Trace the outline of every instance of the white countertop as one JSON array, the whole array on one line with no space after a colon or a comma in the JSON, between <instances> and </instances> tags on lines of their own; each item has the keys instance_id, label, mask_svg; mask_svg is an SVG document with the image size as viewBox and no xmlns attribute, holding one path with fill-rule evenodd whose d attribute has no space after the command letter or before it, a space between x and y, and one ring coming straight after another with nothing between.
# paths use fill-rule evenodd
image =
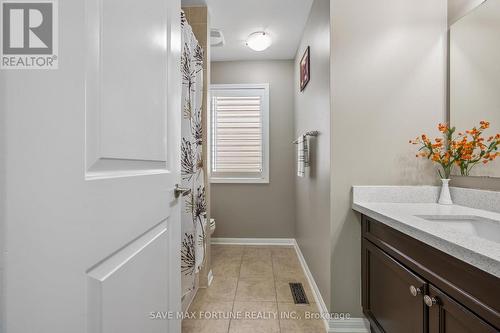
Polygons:
<instances>
[{"instance_id":1,"label":"white countertop","mask_svg":"<svg viewBox=\"0 0 500 333\"><path fill-rule=\"evenodd\" d=\"M377 197L387 199L387 195L375 193L379 191L399 192L398 187L354 187L353 203L352 208L357 211L444 252L472 265L495 276L500 278L500 244L490 240L459 232L441 223L434 223L415 216L418 215L463 215L476 216L500 222L500 213L457 205L442 205L432 202L436 189L432 187L400 187L401 195L397 197L399 202L375 202ZM418 193L419 197L426 188L429 192L422 203L417 203L412 193ZM410 202L401 202L404 197L410 198ZM362 193L365 189L369 192Z\"/></svg>"}]
</instances>

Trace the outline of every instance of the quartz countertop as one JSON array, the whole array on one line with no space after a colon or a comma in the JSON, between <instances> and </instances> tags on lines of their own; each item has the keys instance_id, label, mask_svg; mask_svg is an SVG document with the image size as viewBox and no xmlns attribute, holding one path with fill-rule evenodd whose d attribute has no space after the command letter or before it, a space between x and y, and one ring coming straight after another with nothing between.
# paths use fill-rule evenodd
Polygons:
<instances>
[{"instance_id":1,"label":"quartz countertop","mask_svg":"<svg viewBox=\"0 0 500 333\"><path fill-rule=\"evenodd\" d=\"M474 266L495 276L500 278L500 244L480 237L460 232L442 223L434 223L418 217L416 215L459 215L476 216L500 222L500 213L459 205L440 205L435 202L438 192L438 188L430 186L426 187L385 187L355 186L353 190L353 210L357 211L382 223ZM500 205L496 198L494 195L494 203ZM424 202L417 202L419 197Z\"/></svg>"}]
</instances>

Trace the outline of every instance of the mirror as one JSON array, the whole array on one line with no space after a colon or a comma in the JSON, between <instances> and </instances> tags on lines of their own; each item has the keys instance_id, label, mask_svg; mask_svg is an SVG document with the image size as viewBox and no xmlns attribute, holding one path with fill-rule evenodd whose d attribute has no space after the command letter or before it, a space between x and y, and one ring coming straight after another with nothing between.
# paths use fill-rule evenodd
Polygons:
<instances>
[{"instance_id":1,"label":"mirror","mask_svg":"<svg viewBox=\"0 0 500 333\"><path fill-rule=\"evenodd\" d=\"M480 120L490 121L491 127L485 131L483 136L487 138L500 132L500 0L487 0L459 20L450 27L450 124L456 127L458 132L467 130L479 125ZM500 177L500 159L485 165L480 163L471 170L470 176ZM461 172L456 170L457 175Z\"/></svg>"}]
</instances>

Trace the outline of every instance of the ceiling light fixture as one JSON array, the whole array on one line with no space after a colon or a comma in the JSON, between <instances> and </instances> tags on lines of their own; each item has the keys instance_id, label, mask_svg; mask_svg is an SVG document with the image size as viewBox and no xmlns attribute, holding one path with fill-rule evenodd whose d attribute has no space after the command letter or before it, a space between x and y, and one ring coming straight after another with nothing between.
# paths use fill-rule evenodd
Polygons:
<instances>
[{"instance_id":1,"label":"ceiling light fixture","mask_svg":"<svg viewBox=\"0 0 500 333\"><path fill-rule=\"evenodd\" d=\"M221 47L225 45L225 39L223 34L221 30L219 29L212 28L210 32L210 46L213 47Z\"/></svg>"},{"instance_id":2,"label":"ceiling light fixture","mask_svg":"<svg viewBox=\"0 0 500 333\"><path fill-rule=\"evenodd\" d=\"M249 35L246 41L246 45L251 49L255 51L263 51L269 47L272 43L271 37L266 32L260 31L259 32L255 32Z\"/></svg>"}]
</instances>

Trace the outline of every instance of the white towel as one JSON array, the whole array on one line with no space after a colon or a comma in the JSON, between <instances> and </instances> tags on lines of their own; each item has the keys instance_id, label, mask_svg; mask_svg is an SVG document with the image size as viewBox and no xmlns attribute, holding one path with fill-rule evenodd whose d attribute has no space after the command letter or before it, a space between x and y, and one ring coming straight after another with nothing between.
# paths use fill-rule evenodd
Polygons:
<instances>
[{"instance_id":1,"label":"white towel","mask_svg":"<svg viewBox=\"0 0 500 333\"><path fill-rule=\"evenodd\" d=\"M300 177L305 177L306 170L305 169L310 166L309 165L309 151L308 138L305 134L297 139L297 148L298 146L297 155L297 176Z\"/></svg>"}]
</instances>

